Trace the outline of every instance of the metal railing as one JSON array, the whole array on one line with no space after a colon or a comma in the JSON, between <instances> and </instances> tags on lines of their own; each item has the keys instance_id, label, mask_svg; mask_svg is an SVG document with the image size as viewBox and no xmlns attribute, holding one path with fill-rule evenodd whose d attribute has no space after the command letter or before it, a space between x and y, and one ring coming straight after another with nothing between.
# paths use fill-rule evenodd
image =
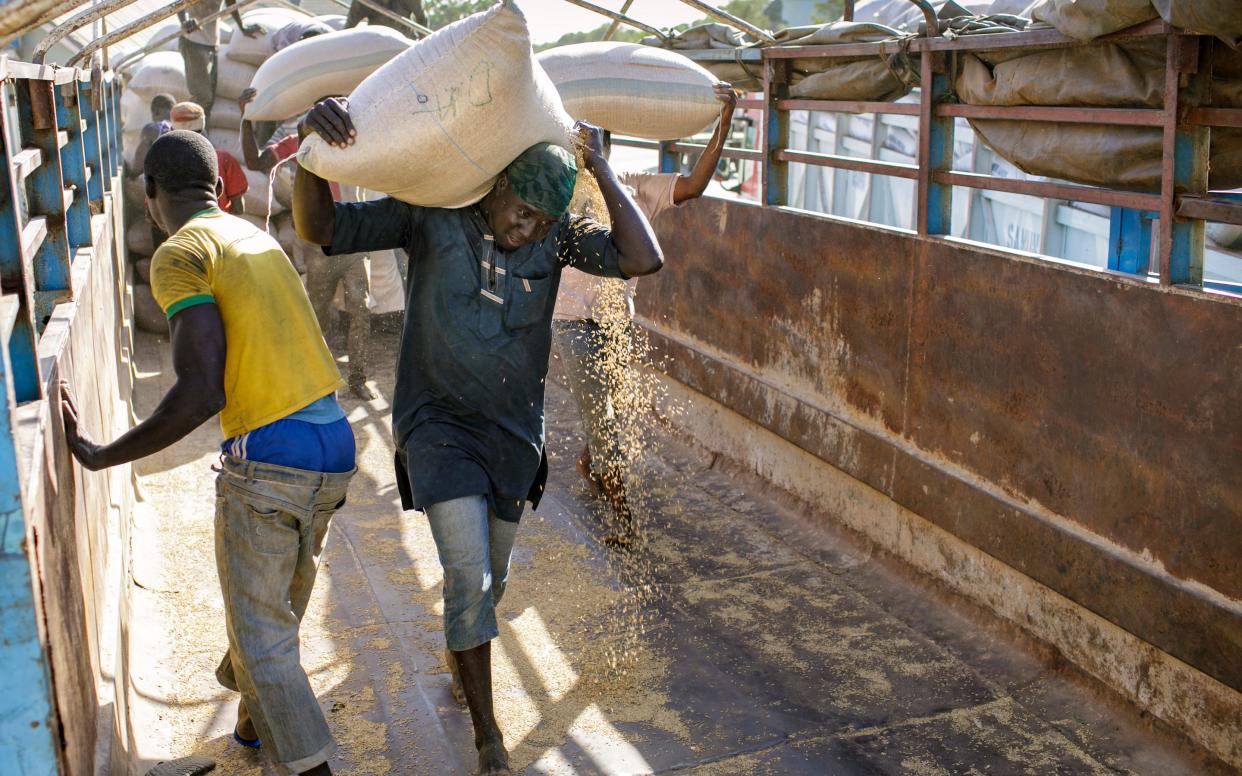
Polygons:
<instances>
[{"instance_id":1,"label":"metal railing","mask_svg":"<svg viewBox=\"0 0 1242 776\"><path fill-rule=\"evenodd\" d=\"M0 255L0 281L4 302L0 309L15 402L20 403L43 397L43 375L37 355L38 337L55 304L73 298L72 267L80 252L93 246L92 215L104 213L104 196L112 191L114 179L121 168L120 88L110 73L2 60L0 64L0 132L3 136L5 180L0 183L0 244L8 247Z\"/></svg>"},{"instance_id":2,"label":"metal railing","mask_svg":"<svg viewBox=\"0 0 1242 776\"><path fill-rule=\"evenodd\" d=\"M681 52L701 61L722 60L751 62L763 72L763 99L746 105L765 112L759 149L726 148L723 156L762 164L761 203L772 206L788 205L789 164L804 164L914 180L916 193L915 230L924 237L952 234L952 187L956 186L1103 205L1124 210L1157 213L1158 239L1154 262L1161 285L1202 286L1204 254L1204 220L1242 225L1242 204L1235 198L1208 194L1208 127L1242 127L1242 110L1204 105L1213 38L1184 32L1158 20L1083 43L1050 29L947 38L933 37L866 43ZM1142 39L1164 39L1166 50L1164 104L1161 108L1102 108L965 105L954 101L948 57L955 52L1063 48ZM1019 180L951 169L955 118L1012 120L1161 128L1163 154L1159 192L1143 192L1038 180ZM919 56L921 86L917 103L790 99L788 93L793 59L887 56L900 52ZM788 149L790 111L813 111L915 116L919 117L916 165ZM676 142L661 144L661 169L679 169L679 154L698 152L702 146Z\"/></svg>"}]
</instances>

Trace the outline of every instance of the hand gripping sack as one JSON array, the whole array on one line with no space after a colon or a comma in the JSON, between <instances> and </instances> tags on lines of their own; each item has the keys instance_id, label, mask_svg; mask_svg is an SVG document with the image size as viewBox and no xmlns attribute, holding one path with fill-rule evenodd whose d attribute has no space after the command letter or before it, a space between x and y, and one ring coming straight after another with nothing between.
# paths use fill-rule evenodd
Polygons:
<instances>
[{"instance_id":1,"label":"hand gripping sack","mask_svg":"<svg viewBox=\"0 0 1242 776\"><path fill-rule=\"evenodd\" d=\"M708 126L719 114L721 105L714 96L713 87L718 78L677 52L628 43L596 42L557 47L543 52L536 58L557 88L566 110L573 118L583 120L615 133L655 140L670 140L691 136Z\"/></svg>"},{"instance_id":2,"label":"hand gripping sack","mask_svg":"<svg viewBox=\"0 0 1242 776\"><path fill-rule=\"evenodd\" d=\"M349 97L349 110L357 132L354 144L344 149L331 147L317 136L308 137L299 150L299 162L323 178L382 192L412 204L450 208L466 206L482 198L506 166L528 147L544 141L568 147L571 123L550 80L533 58L524 17L510 0L502 4L447 26L417 43L372 74Z\"/></svg>"},{"instance_id":3,"label":"hand gripping sack","mask_svg":"<svg viewBox=\"0 0 1242 776\"><path fill-rule=\"evenodd\" d=\"M258 93L246 109L245 117L250 120L279 121L301 114L323 97L348 95L366 78L387 62L413 45L413 41L391 28L379 26L365 26L317 36L294 43L275 54L260 67L250 84Z\"/></svg>"}]
</instances>

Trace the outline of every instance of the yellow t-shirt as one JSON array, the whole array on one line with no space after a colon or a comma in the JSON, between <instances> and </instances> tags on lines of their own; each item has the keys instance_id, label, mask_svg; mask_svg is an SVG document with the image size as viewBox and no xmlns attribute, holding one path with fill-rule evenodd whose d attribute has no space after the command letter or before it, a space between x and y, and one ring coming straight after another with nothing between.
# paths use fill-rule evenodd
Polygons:
<instances>
[{"instance_id":1,"label":"yellow t-shirt","mask_svg":"<svg viewBox=\"0 0 1242 776\"><path fill-rule=\"evenodd\" d=\"M149 269L153 295L170 320L184 308L211 302L219 307L226 341L225 387L226 405L219 417L225 438L237 436L280 419L337 390L343 383L334 359L326 345L308 297L294 268L274 238L246 221L213 208L196 215L157 249Z\"/></svg>"}]
</instances>

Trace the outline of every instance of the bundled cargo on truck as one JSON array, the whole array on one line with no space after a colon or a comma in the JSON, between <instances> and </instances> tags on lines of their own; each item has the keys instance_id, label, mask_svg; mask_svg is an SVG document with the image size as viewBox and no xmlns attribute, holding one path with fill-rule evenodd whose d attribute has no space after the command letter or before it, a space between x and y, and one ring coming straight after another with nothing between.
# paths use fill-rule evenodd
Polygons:
<instances>
[{"instance_id":1,"label":"bundled cargo on truck","mask_svg":"<svg viewBox=\"0 0 1242 776\"><path fill-rule=\"evenodd\" d=\"M249 84L258 93L247 107L245 117L250 120L281 121L305 112L321 97L347 95L380 67L412 46L415 42L391 28L369 26L321 35L296 42L276 53L258 68Z\"/></svg>"},{"instance_id":2,"label":"bundled cargo on truck","mask_svg":"<svg viewBox=\"0 0 1242 776\"><path fill-rule=\"evenodd\" d=\"M655 140L670 140L694 135L713 122L719 115L719 104L712 89L718 79L705 69L678 53L629 43L594 42L557 47L543 52L536 58L555 85L569 115L619 134Z\"/></svg>"},{"instance_id":3,"label":"bundled cargo on truck","mask_svg":"<svg viewBox=\"0 0 1242 776\"><path fill-rule=\"evenodd\" d=\"M506 166L524 150L543 141L569 147L572 125L553 84L533 57L525 18L511 0L447 26L388 62L359 85L349 97L349 111L357 132L355 143L344 149L333 148L316 136L307 137L298 154L302 165L323 178L386 193L412 204L445 207L463 207L483 197Z\"/></svg>"}]
</instances>

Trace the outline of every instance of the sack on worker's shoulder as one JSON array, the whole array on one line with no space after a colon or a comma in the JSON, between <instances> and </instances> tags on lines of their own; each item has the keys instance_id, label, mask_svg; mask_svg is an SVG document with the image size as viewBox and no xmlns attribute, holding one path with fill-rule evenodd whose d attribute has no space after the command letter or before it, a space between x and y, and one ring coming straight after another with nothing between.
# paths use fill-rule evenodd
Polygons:
<instances>
[{"instance_id":1,"label":"sack on worker's shoulder","mask_svg":"<svg viewBox=\"0 0 1242 776\"><path fill-rule=\"evenodd\" d=\"M297 42L277 52L260 67L250 83L257 93L254 99L246 108L245 118L252 120L281 121L302 113L323 97L348 95L366 78L390 60L413 45L413 41L391 28L380 26L366 26L317 36Z\"/></svg>"},{"instance_id":2,"label":"sack on worker's shoulder","mask_svg":"<svg viewBox=\"0 0 1242 776\"><path fill-rule=\"evenodd\" d=\"M289 24L298 21L307 22L313 18L309 13L288 8L262 8L242 13L242 19L245 26L257 26L262 30L258 35L246 36L241 29L234 30L224 51L228 58L254 66L259 66L275 53L274 34Z\"/></svg>"},{"instance_id":3,"label":"sack on worker's shoulder","mask_svg":"<svg viewBox=\"0 0 1242 776\"><path fill-rule=\"evenodd\" d=\"M305 168L327 179L382 192L416 205L459 208L481 199L508 164L527 148L543 141L568 146L572 124L549 78L533 58L525 18L510 0L488 10L448 25L388 62L359 85L349 97L349 111L357 132L353 146L334 149L317 136L308 137L301 145L298 159Z\"/></svg>"},{"instance_id":4,"label":"sack on worker's shoulder","mask_svg":"<svg viewBox=\"0 0 1242 776\"><path fill-rule=\"evenodd\" d=\"M619 134L655 140L671 140L694 135L713 122L719 114L720 106L714 95L713 86L717 80L712 74L683 55L670 51L629 43L594 42L557 47L543 52L536 58L556 86L566 110L571 116Z\"/></svg>"}]
</instances>

